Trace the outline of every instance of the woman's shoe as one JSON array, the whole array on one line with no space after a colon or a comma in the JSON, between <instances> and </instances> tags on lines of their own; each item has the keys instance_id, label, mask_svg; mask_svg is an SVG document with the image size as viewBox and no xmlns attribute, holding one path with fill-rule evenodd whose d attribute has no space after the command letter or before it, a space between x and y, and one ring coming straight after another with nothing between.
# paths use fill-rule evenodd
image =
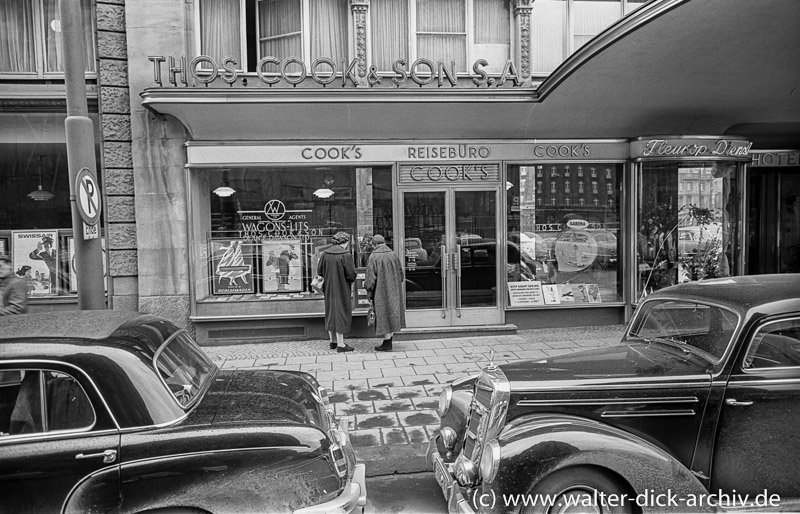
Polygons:
<instances>
[{"instance_id":1,"label":"woman's shoe","mask_svg":"<svg viewBox=\"0 0 800 514\"><path fill-rule=\"evenodd\" d=\"M338 345L336 344L338 343L332 342L330 344L330 349L332 350L337 349Z\"/></svg>"},{"instance_id":2,"label":"woman's shoe","mask_svg":"<svg viewBox=\"0 0 800 514\"><path fill-rule=\"evenodd\" d=\"M392 351L392 338L384 340L380 346L375 347L376 352L377 351Z\"/></svg>"},{"instance_id":3,"label":"woman's shoe","mask_svg":"<svg viewBox=\"0 0 800 514\"><path fill-rule=\"evenodd\" d=\"M350 352L354 350L354 348L346 344L343 346L335 348L338 353Z\"/></svg>"}]
</instances>

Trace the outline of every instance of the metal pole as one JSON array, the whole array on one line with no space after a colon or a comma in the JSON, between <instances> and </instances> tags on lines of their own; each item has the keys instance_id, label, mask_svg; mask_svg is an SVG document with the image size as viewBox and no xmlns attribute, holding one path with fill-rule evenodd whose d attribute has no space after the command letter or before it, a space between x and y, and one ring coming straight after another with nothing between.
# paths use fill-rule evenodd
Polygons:
<instances>
[{"instance_id":1,"label":"metal pole","mask_svg":"<svg viewBox=\"0 0 800 514\"><path fill-rule=\"evenodd\" d=\"M78 306L80 310L101 310L106 309L102 260L101 238L85 239L84 234L84 221L79 212L76 197L76 180L81 169L87 168L96 179L94 128L92 122L88 115L85 75L86 63L83 30L92 30L91 26L83 28L82 23L80 0L59 0L66 94L67 116L65 123L73 235L75 244L75 258L77 282Z\"/></svg>"}]
</instances>

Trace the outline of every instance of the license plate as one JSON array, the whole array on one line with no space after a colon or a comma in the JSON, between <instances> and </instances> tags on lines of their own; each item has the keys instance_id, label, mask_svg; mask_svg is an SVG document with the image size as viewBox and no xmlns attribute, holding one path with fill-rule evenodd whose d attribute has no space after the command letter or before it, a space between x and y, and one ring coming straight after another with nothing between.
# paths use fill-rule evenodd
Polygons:
<instances>
[{"instance_id":1,"label":"license plate","mask_svg":"<svg viewBox=\"0 0 800 514\"><path fill-rule=\"evenodd\" d=\"M449 473L444 465L442 461L437 459L435 462L434 470L435 476L437 482L440 486L442 493L445 499L449 499L450 492L452 485L452 479Z\"/></svg>"}]
</instances>

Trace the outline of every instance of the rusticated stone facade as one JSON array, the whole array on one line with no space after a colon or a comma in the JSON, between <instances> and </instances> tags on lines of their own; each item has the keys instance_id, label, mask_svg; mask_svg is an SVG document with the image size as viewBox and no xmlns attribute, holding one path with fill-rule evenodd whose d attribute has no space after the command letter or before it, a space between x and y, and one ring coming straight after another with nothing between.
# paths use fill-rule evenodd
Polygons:
<instances>
[{"instance_id":1,"label":"rusticated stone facade","mask_svg":"<svg viewBox=\"0 0 800 514\"><path fill-rule=\"evenodd\" d=\"M123 0L98 0L95 7L97 22L97 44L99 95L99 110L102 132L102 156L103 182L106 198L106 240L109 262L108 268L110 303L115 310L138 310L138 293L136 285L138 271L134 192L134 170L131 145L132 137L131 125L125 9Z\"/></svg>"}]
</instances>

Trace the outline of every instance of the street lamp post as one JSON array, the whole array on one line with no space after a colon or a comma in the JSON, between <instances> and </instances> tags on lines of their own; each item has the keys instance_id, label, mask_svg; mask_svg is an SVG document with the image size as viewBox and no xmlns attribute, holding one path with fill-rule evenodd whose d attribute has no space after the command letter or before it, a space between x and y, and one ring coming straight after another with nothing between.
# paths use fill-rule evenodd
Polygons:
<instances>
[{"instance_id":1,"label":"street lamp post","mask_svg":"<svg viewBox=\"0 0 800 514\"><path fill-rule=\"evenodd\" d=\"M73 235L75 244L75 260L77 283L78 305L80 310L102 310L106 308L99 223L102 201L96 177L94 129L92 121L88 116L85 75L86 64L80 0L59 0L66 94L67 116L65 121L66 139Z\"/></svg>"}]
</instances>

